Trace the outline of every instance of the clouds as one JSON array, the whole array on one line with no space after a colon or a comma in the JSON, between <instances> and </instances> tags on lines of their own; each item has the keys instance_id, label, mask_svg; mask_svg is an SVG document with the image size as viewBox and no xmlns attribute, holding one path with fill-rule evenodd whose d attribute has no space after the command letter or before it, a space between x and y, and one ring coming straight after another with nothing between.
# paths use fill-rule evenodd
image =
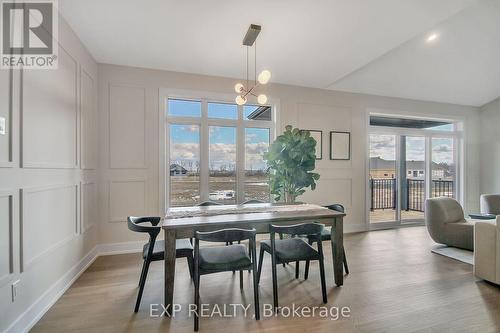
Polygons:
<instances>
[{"instance_id":1,"label":"clouds","mask_svg":"<svg viewBox=\"0 0 500 333\"><path fill-rule=\"evenodd\" d=\"M199 161L199 144L195 143L177 143L171 145L170 150L170 159L172 162L179 161L183 161L183 160L192 162Z\"/></svg>"},{"instance_id":2,"label":"clouds","mask_svg":"<svg viewBox=\"0 0 500 333\"><path fill-rule=\"evenodd\" d=\"M209 158L210 168L218 169L223 166L230 170L234 170L236 163L236 145L234 144L217 143L213 143L209 145Z\"/></svg>"},{"instance_id":3,"label":"clouds","mask_svg":"<svg viewBox=\"0 0 500 333\"><path fill-rule=\"evenodd\" d=\"M198 133L199 131L199 126L197 125L186 125L181 127L181 130L188 133Z\"/></svg>"},{"instance_id":4,"label":"clouds","mask_svg":"<svg viewBox=\"0 0 500 333\"><path fill-rule=\"evenodd\" d=\"M380 157L386 160L396 160L396 136L392 135L381 135L375 134L370 136L370 157ZM432 138L432 161L439 164L440 163L453 164L454 160L453 138ZM406 159L416 161L425 161L425 137L407 137L406 146Z\"/></svg>"},{"instance_id":5,"label":"clouds","mask_svg":"<svg viewBox=\"0 0 500 333\"><path fill-rule=\"evenodd\" d=\"M432 153L432 158L433 162L440 164L439 163L453 164L453 143L451 139L450 138L448 142L433 142ZM444 141L447 139L436 139L440 141Z\"/></svg>"},{"instance_id":6,"label":"clouds","mask_svg":"<svg viewBox=\"0 0 500 333\"><path fill-rule=\"evenodd\" d=\"M370 135L370 157L380 157L386 160L395 160L396 144L394 135Z\"/></svg>"},{"instance_id":7,"label":"clouds","mask_svg":"<svg viewBox=\"0 0 500 333\"><path fill-rule=\"evenodd\" d=\"M209 164L211 168L218 169L222 167L229 169L235 169L236 159L236 144L215 143L209 145ZM260 142L256 143L247 143L245 151L245 170L258 170L263 169L267 166L263 158L263 154L268 150L269 144L266 142ZM175 143L177 144L172 144L170 150L171 162L184 165L187 162L199 162L199 145L196 143Z\"/></svg>"},{"instance_id":8,"label":"clouds","mask_svg":"<svg viewBox=\"0 0 500 333\"><path fill-rule=\"evenodd\" d=\"M260 170L266 168L266 164L263 158L263 154L268 151L269 145L267 142L260 142L256 143L247 143L246 147L245 158L245 170Z\"/></svg>"},{"instance_id":9,"label":"clouds","mask_svg":"<svg viewBox=\"0 0 500 333\"><path fill-rule=\"evenodd\" d=\"M442 145L437 145L437 146L433 148L433 152L440 153L448 153L453 151L451 146L450 145L440 144Z\"/></svg>"}]
</instances>

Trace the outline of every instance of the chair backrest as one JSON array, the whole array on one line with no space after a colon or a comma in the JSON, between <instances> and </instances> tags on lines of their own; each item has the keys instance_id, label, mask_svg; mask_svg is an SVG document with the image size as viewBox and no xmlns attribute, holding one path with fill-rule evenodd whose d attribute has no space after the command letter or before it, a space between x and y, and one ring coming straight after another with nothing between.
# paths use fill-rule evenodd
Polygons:
<instances>
[{"instance_id":1,"label":"chair backrest","mask_svg":"<svg viewBox=\"0 0 500 333\"><path fill-rule=\"evenodd\" d=\"M314 236L315 235L320 237L322 231L324 227L324 224L314 223L305 223L301 224L293 225L286 226L270 225L269 230L271 234L271 237L273 237L275 233L293 235L302 235L306 236L310 235Z\"/></svg>"},{"instance_id":2,"label":"chair backrest","mask_svg":"<svg viewBox=\"0 0 500 333\"><path fill-rule=\"evenodd\" d=\"M151 238L155 238L159 234L161 230L161 226L157 226L162 219L159 217L138 217L130 216L127 218L128 226L129 230L136 232L147 233L149 234ZM152 225L140 225L144 223L149 223Z\"/></svg>"},{"instance_id":3,"label":"chair backrest","mask_svg":"<svg viewBox=\"0 0 500 333\"><path fill-rule=\"evenodd\" d=\"M500 215L500 194L483 194L480 198L480 205L481 213L487 214L491 214Z\"/></svg>"},{"instance_id":4,"label":"chair backrest","mask_svg":"<svg viewBox=\"0 0 500 333\"><path fill-rule=\"evenodd\" d=\"M345 209L343 205L341 204L331 204L323 207L327 208L331 210L334 210L343 213L345 213Z\"/></svg>"},{"instance_id":5,"label":"chair backrest","mask_svg":"<svg viewBox=\"0 0 500 333\"><path fill-rule=\"evenodd\" d=\"M221 205L223 204L212 201L205 201L200 203L196 206L214 206Z\"/></svg>"},{"instance_id":6,"label":"chair backrest","mask_svg":"<svg viewBox=\"0 0 500 333\"><path fill-rule=\"evenodd\" d=\"M245 201L241 204L254 204L267 203L261 200L255 199L251 199L246 201Z\"/></svg>"},{"instance_id":7,"label":"chair backrest","mask_svg":"<svg viewBox=\"0 0 500 333\"><path fill-rule=\"evenodd\" d=\"M210 242L234 242L244 240L250 240L255 239L256 229L247 229L230 228L209 232L205 232L195 231L195 238L198 242L198 240Z\"/></svg>"}]
</instances>

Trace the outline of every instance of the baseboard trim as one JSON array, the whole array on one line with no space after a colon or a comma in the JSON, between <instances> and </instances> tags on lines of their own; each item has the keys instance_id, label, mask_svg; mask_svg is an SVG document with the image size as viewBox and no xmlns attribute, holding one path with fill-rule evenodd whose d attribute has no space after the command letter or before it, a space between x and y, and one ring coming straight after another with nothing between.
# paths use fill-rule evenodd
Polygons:
<instances>
[{"instance_id":1,"label":"baseboard trim","mask_svg":"<svg viewBox=\"0 0 500 333\"><path fill-rule=\"evenodd\" d=\"M349 233L363 232L368 231L368 229L366 224L344 224L344 229L343 227L344 234Z\"/></svg>"},{"instance_id":2,"label":"baseboard trim","mask_svg":"<svg viewBox=\"0 0 500 333\"><path fill-rule=\"evenodd\" d=\"M9 333L28 332L57 301L69 288L78 278L95 260L99 255L98 250L98 246L96 246L86 255L63 276L57 281L47 290L24 312L6 329L5 333Z\"/></svg>"},{"instance_id":3,"label":"baseboard trim","mask_svg":"<svg viewBox=\"0 0 500 333\"><path fill-rule=\"evenodd\" d=\"M142 252L145 241L134 241L132 242L122 242L118 243L100 244L98 246L98 256L112 255L132 253Z\"/></svg>"}]
</instances>

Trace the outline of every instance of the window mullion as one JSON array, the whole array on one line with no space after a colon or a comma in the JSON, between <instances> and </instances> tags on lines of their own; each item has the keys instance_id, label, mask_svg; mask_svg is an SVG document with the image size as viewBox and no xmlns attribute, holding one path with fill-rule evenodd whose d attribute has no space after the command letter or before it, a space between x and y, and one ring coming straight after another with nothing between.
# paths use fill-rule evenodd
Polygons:
<instances>
[{"instance_id":1,"label":"window mullion","mask_svg":"<svg viewBox=\"0 0 500 333\"><path fill-rule=\"evenodd\" d=\"M200 132L200 163L201 165L200 170L200 200L201 202L209 200L209 136L207 102L206 100L202 100L201 103L202 110Z\"/></svg>"},{"instance_id":2,"label":"window mullion","mask_svg":"<svg viewBox=\"0 0 500 333\"><path fill-rule=\"evenodd\" d=\"M245 189L244 183L245 179L245 131L243 119L243 106L238 106L237 134L237 141L236 152L237 156L236 163L236 197L237 203L242 203L245 197L244 194Z\"/></svg>"}]
</instances>

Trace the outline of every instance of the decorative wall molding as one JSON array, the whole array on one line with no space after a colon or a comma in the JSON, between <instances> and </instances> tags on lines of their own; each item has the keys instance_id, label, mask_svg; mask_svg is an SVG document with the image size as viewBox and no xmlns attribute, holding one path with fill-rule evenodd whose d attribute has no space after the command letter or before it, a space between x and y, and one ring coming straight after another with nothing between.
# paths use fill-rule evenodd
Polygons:
<instances>
[{"instance_id":1,"label":"decorative wall molding","mask_svg":"<svg viewBox=\"0 0 500 333\"><path fill-rule=\"evenodd\" d=\"M7 114L8 118L5 125L6 137L8 141L7 146L7 160L0 160L0 168L10 168L14 166L14 147L13 138L14 114L13 110L14 106L14 78L13 71L14 70L10 69L7 76L8 82L6 85L8 86L8 97L6 102L7 106Z\"/></svg>"},{"instance_id":2,"label":"decorative wall molding","mask_svg":"<svg viewBox=\"0 0 500 333\"><path fill-rule=\"evenodd\" d=\"M317 183L317 187L315 191L307 190L302 197L305 202L312 202L323 205L337 203L341 204L348 208L352 207L353 201L353 185L351 177L334 177L330 176L326 173L320 173L321 177Z\"/></svg>"},{"instance_id":3,"label":"decorative wall molding","mask_svg":"<svg viewBox=\"0 0 500 333\"><path fill-rule=\"evenodd\" d=\"M59 46L59 66L63 65L62 64L61 60L64 53L71 62L74 68L72 71L74 74L74 98L73 96L74 104L74 136L75 144L73 154L74 160L70 163L59 163L51 161L30 161L26 153L26 135L31 132L26 130L26 121L25 98L27 97L25 91L26 74L23 75L22 91L21 95L23 99L20 109L21 121L20 128L21 126L21 160L22 168L32 168L55 169L73 169L78 167L79 161L79 106L78 95L79 97L78 88L78 63L73 56L60 45ZM62 70L61 68L57 70Z\"/></svg>"},{"instance_id":4,"label":"decorative wall molding","mask_svg":"<svg viewBox=\"0 0 500 333\"><path fill-rule=\"evenodd\" d=\"M108 184L108 222L127 222L127 216L132 214L139 215L145 215L147 210L147 205L149 198L148 199L146 179L142 178L138 179L118 180L110 180ZM143 192L138 195L141 199L142 207L136 208L136 211L130 211L128 215L127 213L121 214L115 214L113 205L114 201L113 192L113 186L117 184L141 184L140 190ZM139 200L133 200L130 204L137 203ZM121 190L119 193L122 195L125 193ZM128 209L131 205L127 205L126 205Z\"/></svg>"},{"instance_id":5,"label":"decorative wall molding","mask_svg":"<svg viewBox=\"0 0 500 333\"><path fill-rule=\"evenodd\" d=\"M8 270L7 274L0 276L0 288L12 280L14 272L14 229L14 203L15 191L11 190L0 190L0 199L7 199L8 211L7 213L8 217L7 233L8 237ZM3 229L1 232L4 233Z\"/></svg>"},{"instance_id":6,"label":"decorative wall molding","mask_svg":"<svg viewBox=\"0 0 500 333\"><path fill-rule=\"evenodd\" d=\"M147 145L147 128L146 95L146 87L121 84L109 83L108 88L108 142L109 146L108 159L108 165L109 169L146 169L147 167L146 159ZM113 157L115 153L119 156L119 152L115 152L113 145L115 138L113 138L113 90L118 89L128 89L135 90L141 94L142 116L143 126L139 127L132 122L127 130L131 132L132 131L142 130L142 141L140 151L143 154L139 161L126 161L124 165L122 162L114 161ZM120 135L115 139L119 140L119 144L124 145L125 149L131 149L131 144L124 142L124 138L129 137L125 135ZM125 116L123 109L117 111L121 120ZM130 97L130 91L129 94L124 95L123 97ZM134 109L134 112L140 111Z\"/></svg>"},{"instance_id":7,"label":"decorative wall molding","mask_svg":"<svg viewBox=\"0 0 500 333\"><path fill-rule=\"evenodd\" d=\"M61 185L52 185L40 187L24 188L21 189L20 199L20 238L19 242L20 246L20 271L23 272L39 259L70 241L76 237L79 225L79 184L63 184ZM25 242L27 230L26 221L27 210L30 208L25 206L27 206L27 196L34 193L47 192L67 188L72 188L75 196L74 218L72 231L71 233L56 241L46 248L40 251L34 256L31 258L26 258L26 242Z\"/></svg>"},{"instance_id":8,"label":"decorative wall molding","mask_svg":"<svg viewBox=\"0 0 500 333\"><path fill-rule=\"evenodd\" d=\"M97 150L93 150L98 148L96 139L97 135L97 126L94 128L86 128L87 122L89 115L85 114L82 107L83 103L83 81L85 76L91 81L91 101L86 103L91 104L91 120L97 123L98 117L95 95L95 80L83 66L80 66L80 92L79 96L80 118L80 165L83 170L97 170ZM95 133L91 133L93 129ZM91 138L89 141L89 134ZM88 160L90 156L91 161Z\"/></svg>"},{"instance_id":9,"label":"decorative wall molding","mask_svg":"<svg viewBox=\"0 0 500 333\"><path fill-rule=\"evenodd\" d=\"M97 207L97 199L96 182L80 182L80 220L79 233L84 234L94 226L96 225L97 221L97 211L94 207ZM89 203L86 190L89 186L92 190L92 191ZM90 218L93 221L88 222ZM88 208L93 206L94 209ZM90 206L87 205L90 204Z\"/></svg>"}]
</instances>

